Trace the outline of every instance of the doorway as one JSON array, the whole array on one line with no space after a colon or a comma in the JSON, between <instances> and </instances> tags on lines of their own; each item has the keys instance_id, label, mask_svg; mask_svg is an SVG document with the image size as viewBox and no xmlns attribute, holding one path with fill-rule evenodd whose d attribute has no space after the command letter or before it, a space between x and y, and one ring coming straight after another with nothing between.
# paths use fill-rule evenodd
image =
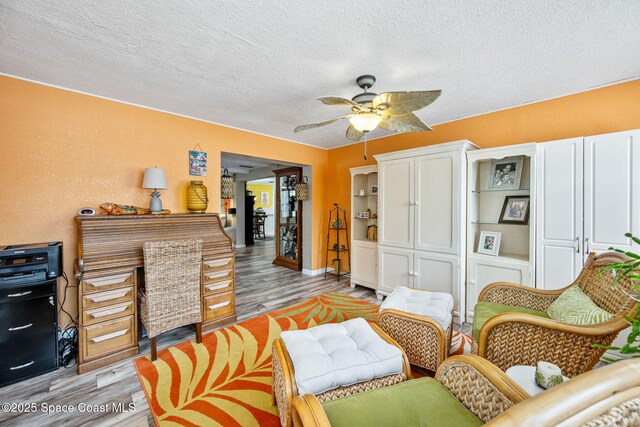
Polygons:
<instances>
[{"instance_id":1,"label":"doorway","mask_svg":"<svg viewBox=\"0 0 640 427\"><path fill-rule=\"evenodd\" d=\"M311 166L230 153L221 153L221 174L225 171L234 178L234 198L221 200L220 212L225 229L234 240L234 246L238 249L246 248L251 251L251 262L259 261L262 267L279 257L278 242L282 243L282 250L287 250L283 238L290 238L291 233L290 204L286 204L288 219L285 224L277 224L277 217L282 217L283 212L278 211L277 203L278 197L282 198L282 194L278 194L278 182L275 171L295 167L300 168L302 175L311 176ZM301 260L299 269L311 270L311 201L300 201L301 223L299 239L301 243L297 253ZM238 263L238 268L244 267ZM273 268L283 268L274 265Z\"/></svg>"}]
</instances>

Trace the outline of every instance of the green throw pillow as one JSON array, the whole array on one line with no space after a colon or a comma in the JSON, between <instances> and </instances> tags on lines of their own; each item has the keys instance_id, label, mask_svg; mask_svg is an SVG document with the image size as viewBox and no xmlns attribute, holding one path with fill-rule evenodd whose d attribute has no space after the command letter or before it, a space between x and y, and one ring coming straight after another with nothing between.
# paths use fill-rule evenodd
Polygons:
<instances>
[{"instance_id":1,"label":"green throw pillow","mask_svg":"<svg viewBox=\"0 0 640 427\"><path fill-rule=\"evenodd\" d=\"M578 286L572 286L561 294L548 308L547 313L551 319L565 323L577 325L585 325L601 323L609 320L613 315L597 306L590 297L583 292Z\"/></svg>"}]
</instances>

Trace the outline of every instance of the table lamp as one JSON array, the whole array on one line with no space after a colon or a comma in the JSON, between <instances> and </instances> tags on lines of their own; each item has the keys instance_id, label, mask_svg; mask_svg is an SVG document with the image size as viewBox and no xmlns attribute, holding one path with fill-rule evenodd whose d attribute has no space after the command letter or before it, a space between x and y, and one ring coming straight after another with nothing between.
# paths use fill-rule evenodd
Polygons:
<instances>
[{"instance_id":1,"label":"table lamp","mask_svg":"<svg viewBox=\"0 0 640 427\"><path fill-rule=\"evenodd\" d=\"M155 167L151 168L145 168L144 177L142 185L142 188L147 189L151 189L155 190L151 194L151 199L149 207L150 212L157 213L162 211L162 204L158 190L166 190L167 186L166 181L166 175L164 169Z\"/></svg>"}]
</instances>

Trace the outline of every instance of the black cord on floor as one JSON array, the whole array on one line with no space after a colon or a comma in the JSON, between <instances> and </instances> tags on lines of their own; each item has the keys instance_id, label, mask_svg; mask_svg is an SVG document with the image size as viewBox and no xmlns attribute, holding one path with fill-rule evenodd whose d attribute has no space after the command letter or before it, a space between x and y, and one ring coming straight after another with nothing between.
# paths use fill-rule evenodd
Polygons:
<instances>
[{"instance_id":1,"label":"black cord on floor","mask_svg":"<svg viewBox=\"0 0 640 427\"><path fill-rule=\"evenodd\" d=\"M65 313L70 319L65 325L59 328L59 341L58 352L59 366L68 367L71 362L77 356L77 329L78 315L74 318L64 307L67 297L67 292L69 288L77 288L77 286L70 285L69 280L65 272L63 272L62 276L65 282L62 299L56 315L59 316L61 312ZM70 366L75 366L77 362ZM78 281L80 283L81 276Z\"/></svg>"}]
</instances>

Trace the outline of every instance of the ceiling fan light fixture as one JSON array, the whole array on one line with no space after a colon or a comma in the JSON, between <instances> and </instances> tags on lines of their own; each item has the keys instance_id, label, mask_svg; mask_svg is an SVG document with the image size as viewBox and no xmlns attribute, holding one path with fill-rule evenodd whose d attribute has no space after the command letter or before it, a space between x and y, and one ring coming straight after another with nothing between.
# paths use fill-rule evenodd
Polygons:
<instances>
[{"instance_id":1,"label":"ceiling fan light fixture","mask_svg":"<svg viewBox=\"0 0 640 427\"><path fill-rule=\"evenodd\" d=\"M366 133L371 131L375 129L382 120L382 116L372 112L361 112L353 115L349 120L352 126L358 131Z\"/></svg>"}]
</instances>

